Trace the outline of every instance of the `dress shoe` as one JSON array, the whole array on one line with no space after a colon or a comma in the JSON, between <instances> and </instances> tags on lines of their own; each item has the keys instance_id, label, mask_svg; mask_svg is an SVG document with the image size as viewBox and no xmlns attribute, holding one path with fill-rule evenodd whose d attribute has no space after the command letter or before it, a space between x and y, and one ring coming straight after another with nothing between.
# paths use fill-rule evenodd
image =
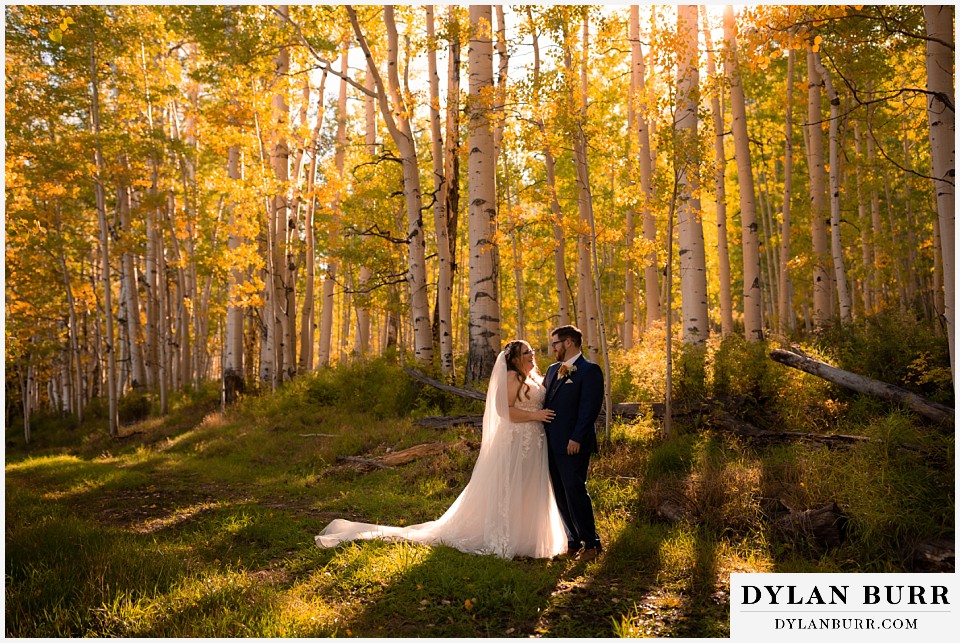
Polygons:
<instances>
[{"instance_id":1,"label":"dress shoe","mask_svg":"<svg viewBox=\"0 0 960 643\"><path fill-rule=\"evenodd\" d=\"M588 562L594 560L602 551L601 545L596 547L588 548L581 550L577 557L577 562Z\"/></svg>"},{"instance_id":2,"label":"dress shoe","mask_svg":"<svg viewBox=\"0 0 960 643\"><path fill-rule=\"evenodd\" d=\"M567 560L576 558L582 550L580 545L572 546L568 545L568 549L565 551L555 556L553 560Z\"/></svg>"}]
</instances>

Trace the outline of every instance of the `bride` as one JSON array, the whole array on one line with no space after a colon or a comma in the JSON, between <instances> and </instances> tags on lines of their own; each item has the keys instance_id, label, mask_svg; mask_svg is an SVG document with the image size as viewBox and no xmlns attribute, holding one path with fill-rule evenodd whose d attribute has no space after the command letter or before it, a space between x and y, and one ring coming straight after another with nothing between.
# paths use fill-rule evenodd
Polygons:
<instances>
[{"instance_id":1,"label":"bride","mask_svg":"<svg viewBox=\"0 0 960 643\"><path fill-rule=\"evenodd\" d=\"M319 547L334 547L342 542L361 539L403 540L432 545L447 545L467 553L494 554L502 558L525 557L550 558L567 550L567 539L555 500L549 474L547 445L542 422L553 420L554 411L543 409L545 390L534 360L534 352L526 341L514 340L496 358L488 388L483 419L481 449L469 482L452 506L437 520L405 527L384 526L337 519L332 522L314 539Z\"/></svg>"}]
</instances>

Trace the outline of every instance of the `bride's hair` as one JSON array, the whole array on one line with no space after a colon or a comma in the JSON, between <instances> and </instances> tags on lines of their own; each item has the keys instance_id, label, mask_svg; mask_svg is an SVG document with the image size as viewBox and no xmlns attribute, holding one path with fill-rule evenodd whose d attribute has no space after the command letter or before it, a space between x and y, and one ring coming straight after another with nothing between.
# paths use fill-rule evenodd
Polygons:
<instances>
[{"instance_id":1,"label":"bride's hair","mask_svg":"<svg viewBox=\"0 0 960 643\"><path fill-rule=\"evenodd\" d=\"M523 372L521 366L523 354L524 350L531 348L529 344L523 340L513 340L504 347L505 359L508 372L512 372L520 383L520 388L517 393L517 401L519 401L522 394L525 399L530 399L530 386L526 382L526 377ZM531 374L535 376L538 372L535 363Z\"/></svg>"}]
</instances>

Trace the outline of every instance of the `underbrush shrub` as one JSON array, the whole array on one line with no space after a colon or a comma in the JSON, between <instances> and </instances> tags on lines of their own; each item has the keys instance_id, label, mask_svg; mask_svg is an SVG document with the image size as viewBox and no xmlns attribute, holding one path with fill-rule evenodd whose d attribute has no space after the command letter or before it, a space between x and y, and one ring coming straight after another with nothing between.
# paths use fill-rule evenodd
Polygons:
<instances>
[{"instance_id":1,"label":"underbrush shrub","mask_svg":"<svg viewBox=\"0 0 960 643\"><path fill-rule=\"evenodd\" d=\"M675 363L673 382L673 390L675 398L678 404L685 402L693 402L705 398L707 394L707 349L705 345L688 345L684 346L679 358Z\"/></svg>"},{"instance_id":2,"label":"underbrush shrub","mask_svg":"<svg viewBox=\"0 0 960 643\"><path fill-rule=\"evenodd\" d=\"M398 366L383 358L371 360L341 363L333 367L321 369L308 378L305 394L307 401L323 406L334 406L349 411L369 413L377 418L396 417L402 416L412 408L416 400L417 392L410 377Z\"/></svg>"},{"instance_id":3,"label":"underbrush shrub","mask_svg":"<svg viewBox=\"0 0 960 643\"><path fill-rule=\"evenodd\" d=\"M772 347L768 341L748 342L740 335L731 334L719 340L713 340L708 343L708 367L710 375L710 393L714 398L738 397L747 397L757 401L766 401L775 398L787 384L786 367L778 364L771 359L768 354Z\"/></svg>"},{"instance_id":4,"label":"underbrush shrub","mask_svg":"<svg viewBox=\"0 0 960 643\"><path fill-rule=\"evenodd\" d=\"M830 362L843 369L888 383L897 385L939 402L953 406L954 400L952 381L948 376L950 365L948 342L945 335L937 333L934 328L910 315L895 313L883 313L847 325L826 328L812 341L813 346L827 355Z\"/></svg>"},{"instance_id":5,"label":"underbrush shrub","mask_svg":"<svg viewBox=\"0 0 960 643\"><path fill-rule=\"evenodd\" d=\"M615 351L610 353L611 367L611 389L616 391L626 401L647 403L662 402L666 392L666 357L665 346L666 328L663 321L658 321L645 331L633 348L627 351ZM674 359L678 357L681 349L680 342L673 342Z\"/></svg>"},{"instance_id":6,"label":"underbrush shrub","mask_svg":"<svg viewBox=\"0 0 960 643\"><path fill-rule=\"evenodd\" d=\"M132 391L122 396L118 402L118 414L120 423L126 425L139 422L149 417L152 405L149 396L145 394L141 389L136 391Z\"/></svg>"}]
</instances>

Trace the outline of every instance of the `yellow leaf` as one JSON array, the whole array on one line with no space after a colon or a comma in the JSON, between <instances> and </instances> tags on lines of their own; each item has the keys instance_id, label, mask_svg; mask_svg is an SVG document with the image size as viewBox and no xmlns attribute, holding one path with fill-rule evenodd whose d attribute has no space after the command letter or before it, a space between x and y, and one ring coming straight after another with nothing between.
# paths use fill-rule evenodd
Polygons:
<instances>
[{"instance_id":1,"label":"yellow leaf","mask_svg":"<svg viewBox=\"0 0 960 643\"><path fill-rule=\"evenodd\" d=\"M814 53L819 52L820 47L819 44L815 44L812 48L812 50Z\"/></svg>"},{"instance_id":2,"label":"yellow leaf","mask_svg":"<svg viewBox=\"0 0 960 643\"><path fill-rule=\"evenodd\" d=\"M50 32L49 36L52 41L57 43L61 42L62 38L62 33L59 29L55 29Z\"/></svg>"},{"instance_id":3,"label":"yellow leaf","mask_svg":"<svg viewBox=\"0 0 960 643\"><path fill-rule=\"evenodd\" d=\"M814 40L814 44L817 45L819 45L822 41L822 37L818 35L817 35Z\"/></svg>"}]
</instances>

